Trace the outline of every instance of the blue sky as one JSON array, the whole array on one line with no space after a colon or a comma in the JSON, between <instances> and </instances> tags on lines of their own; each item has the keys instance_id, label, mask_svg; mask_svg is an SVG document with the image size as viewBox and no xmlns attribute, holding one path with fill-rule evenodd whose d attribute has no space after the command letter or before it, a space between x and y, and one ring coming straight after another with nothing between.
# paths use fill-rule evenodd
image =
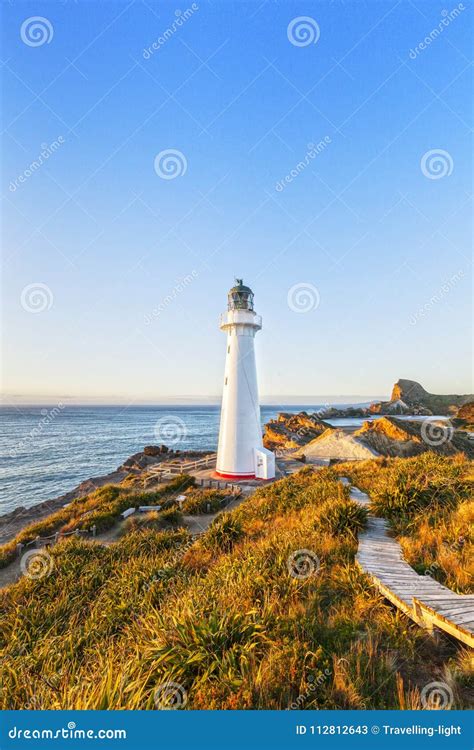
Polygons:
<instances>
[{"instance_id":1,"label":"blue sky","mask_svg":"<svg viewBox=\"0 0 474 750\"><path fill-rule=\"evenodd\" d=\"M470 238L471 234L470 77L469 59L472 11L467 3L419 2L202 2L179 5L166 2L38 2L3 3L2 35L3 115L3 312L4 390L8 401L62 399L148 402L220 395L226 344L217 322L235 275L252 286L264 326L257 340L260 391L269 401L317 395L387 395L397 377L417 379L433 392L470 392L471 380ZM166 180L155 169L155 156L170 149L179 152L178 176ZM44 43L25 44L22 24L39 15ZM291 36L288 25L300 17L308 18L313 41ZM29 167L54 142L47 159L36 170ZM327 139L317 155L309 147ZM159 49L144 52L161 38Z\"/></svg>"}]
</instances>

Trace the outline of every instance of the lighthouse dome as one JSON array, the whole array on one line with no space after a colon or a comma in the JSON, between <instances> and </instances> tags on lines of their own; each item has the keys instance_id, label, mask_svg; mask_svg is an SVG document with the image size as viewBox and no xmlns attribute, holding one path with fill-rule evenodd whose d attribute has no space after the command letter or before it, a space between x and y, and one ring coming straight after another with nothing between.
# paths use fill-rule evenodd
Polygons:
<instances>
[{"instance_id":1,"label":"lighthouse dome","mask_svg":"<svg viewBox=\"0 0 474 750\"><path fill-rule=\"evenodd\" d=\"M228 294L228 309L244 309L254 311L253 303L254 295L250 287L244 285L242 279L236 279L236 283L230 290Z\"/></svg>"}]
</instances>

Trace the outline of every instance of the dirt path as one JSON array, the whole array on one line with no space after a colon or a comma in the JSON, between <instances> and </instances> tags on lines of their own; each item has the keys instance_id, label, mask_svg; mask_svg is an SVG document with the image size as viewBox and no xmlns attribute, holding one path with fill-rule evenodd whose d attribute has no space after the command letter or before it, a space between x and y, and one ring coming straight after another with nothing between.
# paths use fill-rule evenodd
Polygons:
<instances>
[{"instance_id":1,"label":"dirt path","mask_svg":"<svg viewBox=\"0 0 474 750\"><path fill-rule=\"evenodd\" d=\"M251 487L244 487L241 495L235 498L226 506L221 510L216 513L196 516L184 515L184 524L187 531L193 535L199 535L206 531L207 529L217 516L230 511L237 507L252 494L255 488ZM93 544L99 544L108 546L119 540L123 533L123 522L117 522L114 526L101 534L97 534L96 537L87 537L84 541ZM0 568L0 590L15 583L21 578L22 574L20 563L22 558L16 558L11 564L4 568ZM36 550L41 557L41 552L46 548L39 548ZM34 550L33 546L30 550Z\"/></svg>"}]
</instances>

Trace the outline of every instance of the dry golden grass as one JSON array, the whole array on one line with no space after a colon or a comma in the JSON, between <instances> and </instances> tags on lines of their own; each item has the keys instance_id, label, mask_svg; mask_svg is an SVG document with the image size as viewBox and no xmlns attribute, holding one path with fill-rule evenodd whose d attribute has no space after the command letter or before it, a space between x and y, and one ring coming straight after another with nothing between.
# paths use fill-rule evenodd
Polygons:
<instances>
[{"instance_id":1,"label":"dry golden grass","mask_svg":"<svg viewBox=\"0 0 474 750\"><path fill-rule=\"evenodd\" d=\"M187 697L186 709L328 708L396 708L412 705L424 684L448 674L454 685L455 707L467 706L470 688L467 668L454 644L436 642L383 601L353 563L357 542L352 529L352 510L333 470L304 471L260 490L206 532L194 546L185 531L136 530L109 547L76 540L61 543L52 549L53 574L38 580L23 579L0 595L3 614L0 642L3 670L2 708L18 709L33 705L43 708L154 709L158 687L171 681L180 684ZM289 558L304 549L319 558L319 565L306 578L290 575ZM325 529L323 510L329 502L339 508L335 532Z\"/></svg>"}]
</instances>

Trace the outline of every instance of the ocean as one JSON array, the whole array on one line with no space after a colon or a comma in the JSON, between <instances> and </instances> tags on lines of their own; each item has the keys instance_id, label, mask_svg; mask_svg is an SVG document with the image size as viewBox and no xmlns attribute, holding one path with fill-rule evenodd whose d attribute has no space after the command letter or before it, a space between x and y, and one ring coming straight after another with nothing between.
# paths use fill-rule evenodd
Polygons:
<instances>
[{"instance_id":1,"label":"ocean","mask_svg":"<svg viewBox=\"0 0 474 750\"><path fill-rule=\"evenodd\" d=\"M67 406L61 407L0 407L0 515L22 506L27 507L63 494L77 486L83 480L113 471L132 454L142 450L146 444L164 443L176 449L216 450L221 406ZM328 406L326 403L294 406L261 406L262 425L281 411L296 413L302 410L313 412ZM333 424L361 424L363 420L334 419Z\"/></svg>"}]
</instances>

